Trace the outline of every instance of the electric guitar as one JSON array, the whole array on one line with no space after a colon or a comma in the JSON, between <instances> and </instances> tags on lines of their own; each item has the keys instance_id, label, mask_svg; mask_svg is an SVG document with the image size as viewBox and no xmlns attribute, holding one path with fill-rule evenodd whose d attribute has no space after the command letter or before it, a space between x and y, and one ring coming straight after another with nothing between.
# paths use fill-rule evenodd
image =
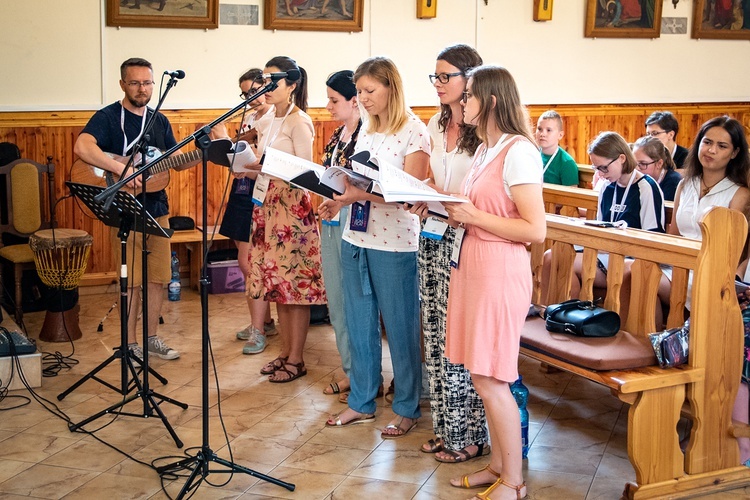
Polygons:
<instances>
[{"instance_id":1,"label":"electric guitar","mask_svg":"<svg viewBox=\"0 0 750 500\"><path fill-rule=\"evenodd\" d=\"M199 160L201 156L201 150L195 150L188 153L181 154L170 157L160 162L150 170L150 174L147 179L146 190L149 193L161 191L168 186L170 179L170 169ZM71 168L71 181L78 183L106 187L110 186L115 183L117 179L115 174L85 162L79 158L74 163ZM149 163L161 156L161 151L156 148L150 147L145 156ZM140 188L134 189L130 183L120 189L135 196L141 192ZM129 157L110 154L108 155L123 164L127 164ZM81 203L81 208L85 214L91 217L96 216ZM142 165L139 158L134 164Z\"/></svg>"}]
</instances>

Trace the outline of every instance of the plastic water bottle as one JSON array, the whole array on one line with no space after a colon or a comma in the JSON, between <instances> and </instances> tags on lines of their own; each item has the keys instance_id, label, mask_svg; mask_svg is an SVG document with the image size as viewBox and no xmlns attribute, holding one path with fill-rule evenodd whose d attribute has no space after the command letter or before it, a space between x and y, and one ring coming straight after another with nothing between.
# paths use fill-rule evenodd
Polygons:
<instances>
[{"instance_id":1,"label":"plastic water bottle","mask_svg":"<svg viewBox=\"0 0 750 500\"><path fill-rule=\"evenodd\" d=\"M180 265L179 260L177 256L177 252L173 250L171 260L171 269L172 273L171 280L168 286L168 301L179 301L181 297Z\"/></svg>"},{"instance_id":2,"label":"plastic water bottle","mask_svg":"<svg viewBox=\"0 0 750 500\"><path fill-rule=\"evenodd\" d=\"M522 382L522 377L519 376L518 380L511 385L510 389L515 399L519 409L521 423L522 443L522 456L525 460L527 457L529 448L528 431L529 414L527 408L527 404L529 392L527 387Z\"/></svg>"}]
</instances>

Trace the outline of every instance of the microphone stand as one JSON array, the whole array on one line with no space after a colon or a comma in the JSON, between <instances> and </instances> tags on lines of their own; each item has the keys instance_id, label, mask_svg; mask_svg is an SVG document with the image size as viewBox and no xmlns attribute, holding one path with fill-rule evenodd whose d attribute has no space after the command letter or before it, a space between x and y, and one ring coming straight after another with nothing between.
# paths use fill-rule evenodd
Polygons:
<instances>
[{"instance_id":1,"label":"microphone stand","mask_svg":"<svg viewBox=\"0 0 750 500\"><path fill-rule=\"evenodd\" d=\"M206 478L212 473L243 473L294 491L296 486L259 472L236 464L220 457L210 448L209 439L209 361L210 337L208 325L208 284L206 256L208 251L207 233L204 229L202 237L203 266L201 270L200 288L202 316L201 320L202 338L202 367L201 371L202 387L202 445L196 455L157 468L157 472L161 475L177 472L186 469L193 469L176 498L181 499L193 494ZM208 219L207 210L207 188L208 160L227 165L227 159L225 153L222 157L211 158L211 142L208 135L212 127L224 121L264 94L278 87L277 81L282 78L274 76L272 81L234 108L192 134L179 144L166 152L162 156L126 178L111 186L94 198L100 203L113 195L106 190L116 193L120 187L158 163L192 140L202 151L202 215L204 227ZM224 469L210 469L211 462L221 465Z\"/></svg>"}]
</instances>

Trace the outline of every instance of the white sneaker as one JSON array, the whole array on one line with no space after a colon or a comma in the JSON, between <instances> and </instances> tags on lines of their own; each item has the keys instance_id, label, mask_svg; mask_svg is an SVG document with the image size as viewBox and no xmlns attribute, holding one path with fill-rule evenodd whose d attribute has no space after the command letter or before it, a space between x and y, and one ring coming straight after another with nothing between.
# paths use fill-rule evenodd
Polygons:
<instances>
[{"instance_id":1,"label":"white sneaker","mask_svg":"<svg viewBox=\"0 0 750 500\"><path fill-rule=\"evenodd\" d=\"M179 358L180 354L179 352L167 346L161 338L157 336L150 336L148 339L148 352L166 360L171 360Z\"/></svg>"}]
</instances>

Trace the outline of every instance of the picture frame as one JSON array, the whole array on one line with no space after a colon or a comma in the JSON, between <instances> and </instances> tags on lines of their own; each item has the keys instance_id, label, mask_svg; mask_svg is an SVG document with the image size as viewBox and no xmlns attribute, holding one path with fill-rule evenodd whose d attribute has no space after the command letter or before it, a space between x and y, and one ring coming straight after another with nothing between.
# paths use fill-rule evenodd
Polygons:
<instances>
[{"instance_id":1,"label":"picture frame","mask_svg":"<svg viewBox=\"0 0 750 500\"><path fill-rule=\"evenodd\" d=\"M638 0L587 0L584 36L590 38L660 38L660 33L663 2L659 0L648 2L642 2Z\"/></svg>"},{"instance_id":2,"label":"picture frame","mask_svg":"<svg viewBox=\"0 0 750 500\"><path fill-rule=\"evenodd\" d=\"M218 29L219 21L219 0L193 0L189 1L190 9L185 8L186 2L179 2L175 0L106 0L106 26L121 27L173 28Z\"/></svg>"},{"instance_id":3,"label":"picture frame","mask_svg":"<svg viewBox=\"0 0 750 500\"><path fill-rule=\"evenodd\" d=\"M730 2L718 0L714 2L703 0L693 0L693 21L691 33L691 37L695 39L718 39L741 40L750 40L750 2L737 2L729 0Z\"/></svg>"},{"instance_id":4,"label":"picture frame","mask_svg":"<svg viewBox=\"0 0 750 500\"><path fill-rule=\"evenodd\" d=\"M289 10L285 0L264 0L264 16L263 23L264 29L277 30L332 31L355 32L363 31L364 0L288 0Z\"/></svg>"}]
</instances>

